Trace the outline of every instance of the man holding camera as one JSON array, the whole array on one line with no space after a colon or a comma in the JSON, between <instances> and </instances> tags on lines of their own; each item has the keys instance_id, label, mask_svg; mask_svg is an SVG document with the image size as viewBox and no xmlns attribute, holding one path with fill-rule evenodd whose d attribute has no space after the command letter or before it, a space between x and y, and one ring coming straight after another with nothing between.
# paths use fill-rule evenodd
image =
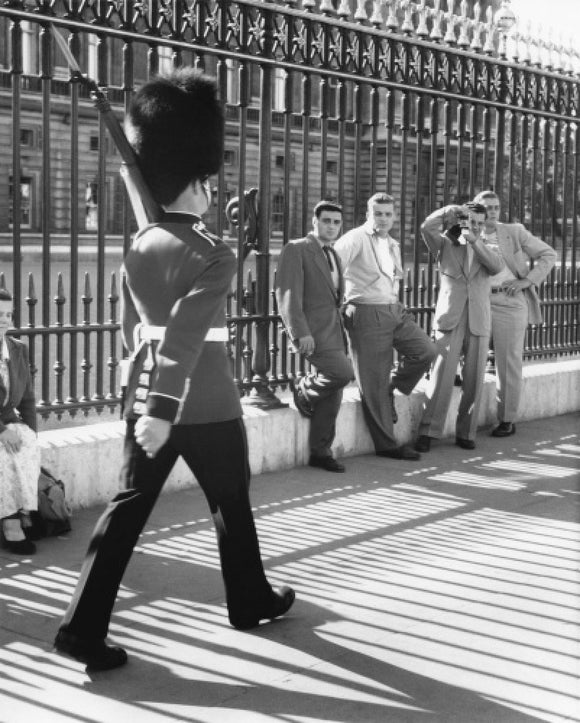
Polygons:
<instances>
[{"instance_id":1,"label":"man holding camera","mask_svg":"<svg viewBox=\"0 0 580 723\"><path fill-rule=\"evenodd\" d=\"M470 450L475 448L475 439L491 330L490 293L491 276L500 272L504 264L499 254L486 245L483 235L487 210L480 204L470 203L464 206L451 205L438 210L428 216L421 228L424 241L437 261L440 272L440 287L435 314L436 341L438 353L434 363L427 393L427 401L419 429L419 435L415 447L418 452L429 452L431 440L442 437L451 398L455 376L460 357L464 356L462 389L456 424L456 444L462 448Z\"/></svg>"}]
</instances>

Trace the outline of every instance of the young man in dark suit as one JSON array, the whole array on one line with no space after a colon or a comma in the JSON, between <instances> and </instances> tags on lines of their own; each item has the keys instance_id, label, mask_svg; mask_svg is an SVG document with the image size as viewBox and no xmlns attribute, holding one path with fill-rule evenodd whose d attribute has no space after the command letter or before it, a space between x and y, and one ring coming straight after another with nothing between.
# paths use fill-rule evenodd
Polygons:
<instances>
[{"instance_id":1,"label":"young man in dark suit","mask_svg":"<svg viewBox=\"0 0 580 723\"><path fill-rule=\"evenodd\" d=\"M134 353L135 365L128 382L125 404L126 431L122 488L97 523L76 589L57 636L54 646L95 670L113 669L127 662L126 651L105 642L117 592L134 547L164 483L178 457L182 456L193 472L208 501L216 528L230 623L241 630L286 613L294 601L294 591L287 587L275 592L265 577L248 492L250 477L245 433L238 393L232 378L226 351L225 302L237 264L234 255L222 241L208 232L201 220L212 200L207 178L219 170L223 156L224 119L214 80L193 69L181 69L145 84L136 94L129 112L128 135L151 193L165 211L163 219L139 231L125 260L122 325L125 344Z\"/></svg>"},{"instance_id":2,"label":"young man in dark suit","mask_svg":"<svg viewBox=\"0 0 580 723\"><path fill-rule=\"evenodd\" d=\"M311 419L309 438L310 453L309 464L332 472L344 472L345 467L332 456L331 446L335 436L336 420L340 407L343 389L353 378L353 369L346 352L346 340L340 309L344 286L340 263L331 245L340 233L342 225L342 208L334 202L322 201L315 205L312 222L313 230L304 238L291 241L281 251L276 278L276 295L279 312L295 348L307 358L316 371L292 382L295 404L302 415Z\"/></svg>"}]
</instances>

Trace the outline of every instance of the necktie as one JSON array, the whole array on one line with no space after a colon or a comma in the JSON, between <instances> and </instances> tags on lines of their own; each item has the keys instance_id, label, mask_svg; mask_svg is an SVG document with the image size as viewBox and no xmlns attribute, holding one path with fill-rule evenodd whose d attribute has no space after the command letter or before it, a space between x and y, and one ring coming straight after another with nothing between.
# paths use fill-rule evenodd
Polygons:
<instances>
[{"instance_id":1,"label":"necktie","mask_svg":"<svg viewBox=\"0 0 580 723\"><path fill-rule=\"evenodd\" d=\"M334 270L334 266L332 258L332 251L328 245L324 245L322 248L323 252L324 252L328 262L330 268L331 274Z\"/></svg>"}]
</instances>

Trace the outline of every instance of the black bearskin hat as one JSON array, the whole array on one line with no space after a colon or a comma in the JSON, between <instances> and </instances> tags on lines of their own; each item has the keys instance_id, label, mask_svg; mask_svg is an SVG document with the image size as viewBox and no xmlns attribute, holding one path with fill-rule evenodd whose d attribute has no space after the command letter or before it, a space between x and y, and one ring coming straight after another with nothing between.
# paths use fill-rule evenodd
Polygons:
<instances>
[{"instance_id":1,"label":"black bearskin hat","mask_svg":"<svg viewBox=\"0 0 580 723\"><path fill-rule=\"evenodd\" d=\"M128 138L135 152L146 183L156 201L163 205L172 203L191 181L202 180L218 171L223 161L224 143L224 120L222 108L219 102L216 81L195 68L180 68L164 76L159 76L143 85L133 98L125 125Z\"/></svg>"}]
</instances>

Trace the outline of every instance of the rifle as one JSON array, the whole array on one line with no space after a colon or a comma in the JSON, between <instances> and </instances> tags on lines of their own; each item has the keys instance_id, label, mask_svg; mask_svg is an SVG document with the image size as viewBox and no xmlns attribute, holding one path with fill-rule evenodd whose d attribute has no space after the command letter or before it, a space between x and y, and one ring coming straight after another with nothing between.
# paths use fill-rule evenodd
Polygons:
<instances>
[{"instance_id":1,"label":"rifle","mask_svg":"<svg viewBox=\"0 0 580 723\"><path fill-rule=\"evenodd\" d=\"M90 97L101 116L122 158L120 174L124 182L139 229L151 223L161 220L164 211L154 199L144 179L134 152L105 94L94 80L83 74L65 39L55 27L51 26L54 37L68 64L71 71L71 78L82 82L89 90Z\"/></svg>"}]
</instances>

